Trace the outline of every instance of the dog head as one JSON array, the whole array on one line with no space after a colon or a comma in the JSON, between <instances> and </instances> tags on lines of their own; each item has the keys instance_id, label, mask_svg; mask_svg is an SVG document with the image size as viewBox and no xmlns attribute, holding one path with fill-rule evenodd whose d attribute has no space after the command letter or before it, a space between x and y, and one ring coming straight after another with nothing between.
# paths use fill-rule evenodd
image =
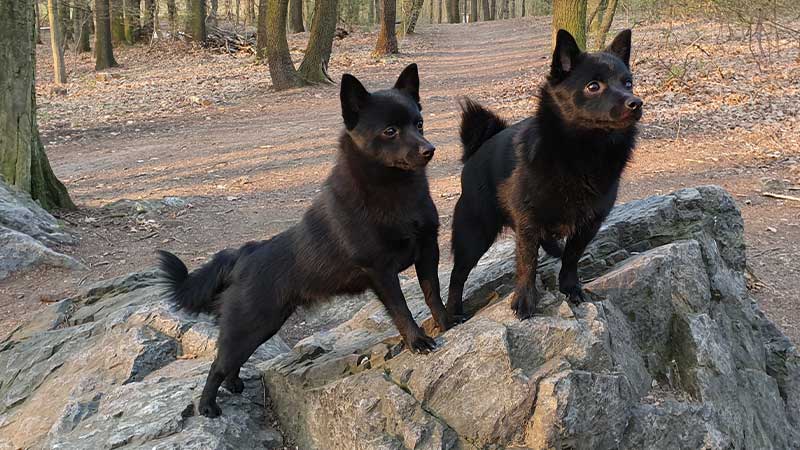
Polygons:
<instances>
[{"instance_id":1,"label":"dog head","mask_svg":"<svg viewBox=\"0 0 800 450\"><path fill-rule=\"evenodd\" d=\"M346 132L354 143L357 150L370 159L385 166L406 170L415 170L426 166L433 156L435 148L423 135L423 122L419 100L419 78L416 64L411 64L403 70L394 86L389 89L369 93L354 76L347 74L342 76L340 96L343 116Z\"/></svg>"},{"instance_id":2,"label":"dog head","mask_svg":"<svg viewBox=\"0 0 800 450\"><path fill-rule=\"evenodd\" d=\"M589 129L624 129L634 126L642 115L642 100L633 93L633 81L629 65L631 46L631 30L621 31L606 49L600 52L592 53L582 52L573 37L566 31L558 30L550 72L545 88L560 116L563 120L573 125Z\"/></svg>"}]
</instances>

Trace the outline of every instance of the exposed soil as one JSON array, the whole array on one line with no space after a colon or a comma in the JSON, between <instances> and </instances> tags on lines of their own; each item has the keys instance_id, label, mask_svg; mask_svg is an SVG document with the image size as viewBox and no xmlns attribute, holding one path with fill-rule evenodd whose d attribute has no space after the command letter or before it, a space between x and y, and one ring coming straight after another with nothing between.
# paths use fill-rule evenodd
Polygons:
<instances>
[{"instance_id":1,"label":"exposed soil","mask_svg":"<svg viewBox=\"0 0 800 450\"><path fill-rule=\"evenodd\" d=\"M222 55L176 43L118 49L117 56L124 66L110 71L120 77L96 82L90 57L67 57L71 78L66 97L51 94L48 48L39 46L39 121L51 164L81 209L58 213L81 243L60 250L81 260L93 270L78 273L44 267L4 279L0 288L0 323L8 326L42 307L44 302L58 300L94 282L154 265L154 249L168 248L195 266L222 248L272 236L293 224L308 206L332 164L341 127L337 85L271 92L267 67L255 64L251 57ZM731 191L745 218L752 291L762 308L795 342L800 342L800 309L797 292L800 282L800 202L762 196L765 191L800 197L800 122L800 63L797 46L787 45L768 62L753 58L745 41L720 39L715 28L697 22L672 29L669 45L664 43L666 25L641 26L634 31L633 70L645 107L640 143L622 184L621 201L665 193L686 186L717 184ZM467 94L515 121L529 115L536 103L536 92L549 66L550 18L530 18L505 21L421 27L418 35L401 40L401 55L383 60L368 56L376 35L358 32L336 43L330 70L334 80L351 71L370 88L388 87L407 63L420 64L426 135L439 148L429 170L432 193L443 223L440 239L444 264L449 263L450 217L459 192L460 148L457 138L458 98ZM101 206L120 199L160 199L166 196L188 197L191 204L141 218L113 213ZM290 43L297 59L307 35L296 35ZM292 338L310 331L295 323L285 332Z\"/></svg>"}]
</instances>

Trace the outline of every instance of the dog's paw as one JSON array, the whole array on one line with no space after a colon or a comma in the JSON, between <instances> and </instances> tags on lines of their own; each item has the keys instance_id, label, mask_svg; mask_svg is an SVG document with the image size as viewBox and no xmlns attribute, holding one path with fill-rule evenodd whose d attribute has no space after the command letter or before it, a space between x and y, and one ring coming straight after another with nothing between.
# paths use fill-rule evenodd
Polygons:
<instances>
[{"instance_id":1,"label":"dog's paw","mask_svg":"<svg viewBox=\"0 0 800 450\"><path fill-rule=\"evenodd\" d=\"M244 390L244 384L241 378L238 377L232 380L230 379L226 379L223 385L226 389L232 393L237 394L241 394Z\"/></svg>"},{"instance_id":2,"label":"dog's paw","mask_svg":"<svg viewBox=\"0 0 800 450\"><path fill-rule=\"evenodd\" d=\"M512 302L511 307L515 314L519 320L525 320L533 316L536 308L536 301L531 298L531 294L523 291L516 293Z\"/></svg>"},{"instance_id":3,"label":"dog's paw","mask_svg":"<svg viewBox=\"0 0 800 450\"><path fill-rule=\"evenodd\" d=\"M578 283L574 285L569 287L560 287L560 291L567 296L568 302L574 305L579 305L577 304L583 303L589 300L583 289L581 284Z\"/></svg>"},{"instance_id":4,"label":"dog's paw","mask_svg":"<svg viewBox=\"0 0 800 450\"><path fill-rule=\"evenodd\" d=\"M459 324L463 323L465 320L463 316L458 315L454 315L448 312L444 317L440 317L436 320L437 326L440 330L440 331L444 332Z\"/></svg>"},{"instance_id":5,"label":"dog's paw","mask_svg":"<svg viewBox=\"0 0 800 450\"><path fill-rule=\"evenodd\" d=\"M434 351L437 347L435 340L422 332L420 332L415 336L405 340L408 348L415 353L419 353L426 354Z\"/></svg>"},{"instance_id":6,"label":"dog's paw","mask_svg":"<svg viewBox=\"0 0 800 450\"><path fill-rule=\"evenodd\" d=\"M214 402L203 402L202 399L197 411L203 416L211 418L215 418L221 415L221 408Z\"/></svg>"}]
</instances>

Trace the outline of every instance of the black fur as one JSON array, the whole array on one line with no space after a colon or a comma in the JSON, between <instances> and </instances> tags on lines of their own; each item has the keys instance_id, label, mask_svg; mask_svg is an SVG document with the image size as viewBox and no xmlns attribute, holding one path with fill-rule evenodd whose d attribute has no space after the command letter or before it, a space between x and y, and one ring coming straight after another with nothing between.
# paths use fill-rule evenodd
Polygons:
<instances>
[{"instance_id":1,"label":"black fur","mask_svg":"<svg viewBox=\"0 0 800 450\"><path fill-rule=\"evenodd\" d=\"M217 356L211 368L199 405L200 414L212 417L221 414L216 402L217 391L223 382L235 393L244 387L238 375L241 366L261 344L274 335L298 305L328 300L334 295L359 293L371 288L384 304L408 347L421 353L435 349L435 343L414 321L400 288L398 273L414 264L427 303L439 327L446 330L452 324L440 297L438 275L438 215L430 195L425 169L435 149L423 136L418 92L419 82L416 64L404 69L393 89L369 93L352 75L343 76L341 87L342 113L346 128L340 139L337 161L321 192L298 224L266 241L249 243L237 250L225 250L190 275L178 257L161 252L161 267L173 301L190 311L217 311L220 317L220 331Z\"/></svg>"},{"instance_id":2,"label":"black fur","mask_svg":"<svg viewBox=\"0 0 800 450\"><path fill-rule=\"evenodd\" d=\"M469 103L462 116L462 140L467 158L462 173L462 193L456 205L453 221L452 246L454 257L447 308L451 315L461 315L464 284L470 272L504 227L513 227L516 234L516 290L512 306L519 318L525 319L534 313L538 299L535 280L539 247L562 260L558 287L574 302L584 301L584 296L577 274L577 264L586 246L595 235L616 200L620 177L631 155L635 143L636 125L641 115L641 100L633 94L629 82L630 30L622 31L605 51L591 54L581 52L570 34L560 29L548 79L540 90L540 102L536 114L493 135L484 131L496 129L499 119L476 103ZM567 238L563 248L558 244L561 238Z\"/></svg>"},{"instance_id":3,"label":"black fur","mask_svg":"<svg viewBox=\"0 0 800 450\"><path fill-rule=\"evenodd\" d=\"M477 151L484 142L501 131L508 127L508 123L492 112L484 108L479 104L468 98L463 98L460 103L462 111L460 130L460 138L463 144L464 151L461 160L464 163Z\"/></svg>"}]
</instances>

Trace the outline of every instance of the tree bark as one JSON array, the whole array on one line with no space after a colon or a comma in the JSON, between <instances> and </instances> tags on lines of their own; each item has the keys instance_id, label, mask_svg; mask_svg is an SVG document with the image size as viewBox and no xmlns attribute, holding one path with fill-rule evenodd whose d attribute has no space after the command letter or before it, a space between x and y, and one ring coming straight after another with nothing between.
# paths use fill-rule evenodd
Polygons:
<instances>
[{"instance_id":1,"label":"tree bark","mask_svg":"<svg viewBox=\"0 0 800 450\"><path fill-rule=\"evenodd\" d=\"M177 29L177 10L175 0L167 0L167 4L168 20L170 26L170 30L174 33Z\"/></svg>"},{"instance_id":2,"label":"tree bark","mask_svg":"<svg viewBox=\"0 0 800 450\"><path fill-rule=\"evenodd\" d=\"M509 18L515 18L516 16L516 4L515 0L510 0L509 9Z\"/></svg>"},{"instance_id":3,"label":"tree bark","mask_svg":"<svg viewBox=\"0 0 800 450\"><path fill-rule=\"evenodd\" d=\"M95 0L95 24L96 22L95 37L96 70L101 70L118 65L113 56L111 32L109 4L109 0Z\"/></svg>"},{"instance_id":4,"label":"tree bark","mask_svg":"<svg viewBox=\"0 0 800 450\"><path fill-rule=\"evenodd\" d=\"M274 89L279 90L302 86L304 83L295 70L290 54L286 34L286 28L288 4L288 0L260 0L266 7L265 27L263 48L265 52L271 78Z\"/></svg>"},{"instance_id":5,"label":"tree bark","mask_svg":"<svg viewBox=\"0 0 800 450\"><path fill-rule=\"evenodd\" d=\"M438 0L438 23L441 24L443 19L443 0Z\"/></svg>"},{"instance_id":6,"label":"tree bark","mask_svg":"<svg viewBox=\"0 0 800 450\"><path fill-rule=\"evenodd\" d=\"M472 22L477 22L478 20L478 0L470 0L470 6L469 21Z\"/></svg>"},{"instance_id":7,"label":"tree bark","mask_svg":"<svg viewBox=\"0 0 800 450\"><path fill-rule=\"evenodd\" d=\"M605 41L613 21L618 3L618 0L607 0L607 4L603 13L602 22L600 25L594 38L595 46L596 51L605 48Z\"/></svg>"},{"instance_id":8,"label":"tree bark","mask_svg":"<svg viewBox=\"0 0 800 450\"><path fill-rule=\"evenodd\" d=\"M424 4L424 0L412 0L411 6L409 14L405 24L405 34L414 34L416 26Z\"/></svg>"},{"instance_id":9,"label":"tree bark","mask_svg":"<svg viewBox=\"0 0 800 450\"><path fill-rule=\"evenodd\" d=\"M461 23L461 17L459 7L459 0L447 0L447 14L449 23Z\"/></svg>"},{"instance_id":10,"label":"tree bark","mask_svg":"<svg viewBox=\"0 0 800 450\"><path fill-rule=\"evenodd\" d=\"M482 16L482 20L487 21L491 19L490 7L489 0L481 0Z\"/></svg>"},{"instance_id":11,"label":"tree bark","mask_svg":"<svg viewBox=\"0 0 800 450\"><path fill-rule=\"evenodd\" d=\"M112 42L116 44L121 43L125 41L125 30L124 15L123 0L110 0L110 7L111 29Z\"/></svg>"},{"instance_id":12,"label":"tree bark","mask_svg":"<svg viewBox=\"0 0 800 450\"><path fill-rule=\"evenodd\" d=\"M553 24L552 31L551 48L554 49L556 36L558 30L563 29L569 32L575 39L578 45L582 50L586 50L586 32L585 27L587 0L553 0Z\"/></svg>"},{"instance_id":13,"label":"tree bark","mask_svg":"<svg viewBox=\"0 0 800 450\"><path fill-rule=\"evenodd\" d=\"M508 10L509 4L509 0L500 0L502 1L501 5L501 9L500 18L503 19L508 19L509 17L509 8ZM554 1L558 1L560 0L556 0Z\"/></svg>"},{"instance_id":14,"label":"tree bark","mask_svg":"<svg viewBox=\"0 0 800 450\"><path fill-rule=\"evenodd\" d=\"M91 18L91 11L89 3L89 0L73 0L78 2L78 6L74 9L73 23L76 46L76 51L81 52L87 52L91 51L90 40L92 19Z\"/></svg>"},{"instance_id":15,"label":"tree bark","mask_svg":"<svg viewBox=\"0 0 800 450\"><path fill-rule=\"evenodd\" d=\"M246 0L245 5L246 12L245 23L253 25L252 24L256 23L255 0Z\"/></svg>"},{"instance_id":16,"label":"tree bark","mask_svg":"<svg viewBox=\"0 0 800 450\"><path fill-rule=\"evenodd\" d=\"M299 76L309 83L328 83L332 82L327 73L327 68L332 50L332 46L338 15L338 0L316 0L310 32L309 39L303 60L298 70Z\"/></svg>"},{"instance_id":17,"label":"tree bark","mask_svg":"<svg viewBox=\"0 0 800 450\"><path fill-rule=\"evenodd\" d=\"M206 39L205 18L206 14L205 7L205 0L187 0L187 14L185 32L193 41L203 43Z\"/></svg>"},{"instance_id":18,"label":"tree bark","mask_svg":"<svg viewBox=\"0 0 800 450\"><path fill-rule=\"evenodd\" d=\"M290 0L289 5L289 32L294 33L299 33L305 31L303 19L303 0Z\"/></svg>"},{"instance_id":19,"label":"tree bark","mask_svg":"<svg viewBox=\"0 0 800 450\"><path fill-rule=\"evenodd\" d=\"M73 40L71 24L71 11L73 7L71 3L72 0L59 0L57 3L57 15L59 20L62 46L66 49L66 44Z\"/></svg>"},{"instance_id":20,"label":"tree bark","mask_svg":"<svg viewBox=\"0 0 800 450\"><path fill-rule=\"evenodd\" d=\"M123 0L124 21L125 43L132 44L138 40L141 34L140 23L140 0Z\"/></svg>"},{"instance_id":21,"label":"tree bark","mask_svg":"<svg viewBox=\"0 0 800 450\"><path fill-rule=\"evenodd\" d=\"M218 0L210 0L210 10L208 14L208 22L212 25L216 26L217 24L218 12Z\"/></svg>"},{"instance_id":22,"label":"tree bark","mask_svg":"<svg viewBox=\"0 0 800 450\"><path fill-rule=\"evenodd\" d=\"M65 84L67 80L65 71L63 37L61 31L61 21L59 18L59 6L55 0L48 0L48 15L50 27L50 40L53 59L54 75L54 83L58 85Z\"/></svg>"},{"instance_id":23,"label":"tree bark","mask_svg":"<svg viewBox=\"0 0 800 450\"><path fill-rule=\"evenodd\" d=\"M496 0L491 0L490 15L490 20L494 20L496 19L496 15L497 9Z\"/></svg>"},{"instance_id":24,"label":"tree bark","mask_svg":"<svg viewBox=\"0 0 800 450\"><path fill-rule=\"evenodd\" d=\"M144 0L144 15L142 27L142 34L144 38L148 41L152 39L155 31L155 22L156 4L155 0Z\"/></svg>"},{"instance_id":25,"label":"tree bark","mask_svg":"<svg viewBox=\"0 0 800 450\"><path fill-rule=\"evenodd\" d=\"M30 0L0 0L0 41L4 48L0 54L0 174L6 183L27 192L46 209L63 208L75 208L64 186L56 177L51 168L39 136L36 113L35 88L35 29L38 25L35 18L35 8Z\"/></svg>"},{"instance_id":26,"label":"tree bark","mask_svg":"<svg viewBox=\"0 0 800 450\"><path fill-rule=\"evenodd\" d=\"M396 38L395 26L396 18L396 0L382 0L382 6L381 27L374 52L374 55L381 56L398 53L398 46Z\"/></svg>"}]
</instances>

